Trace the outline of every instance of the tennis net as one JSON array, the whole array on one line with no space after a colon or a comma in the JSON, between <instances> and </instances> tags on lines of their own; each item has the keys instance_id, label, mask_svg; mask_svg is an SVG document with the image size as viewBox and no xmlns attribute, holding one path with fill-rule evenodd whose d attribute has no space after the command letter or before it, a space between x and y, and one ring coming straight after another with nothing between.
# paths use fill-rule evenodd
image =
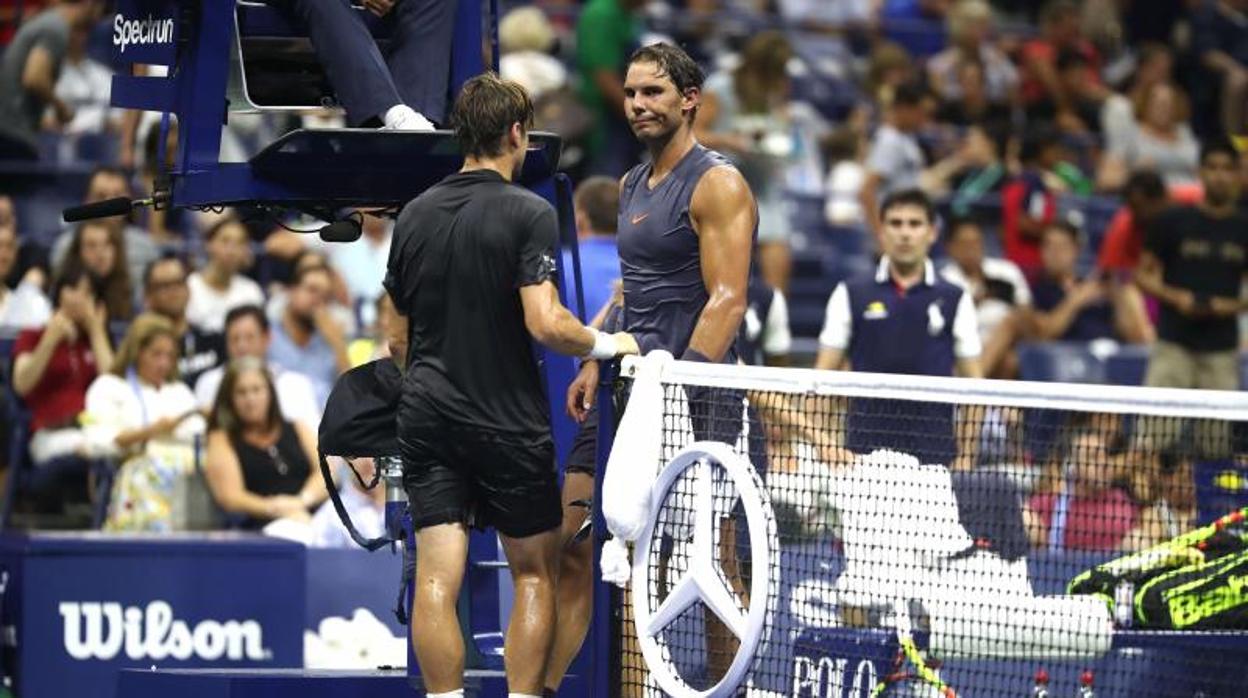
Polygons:
<instances>
[{"instance_id":1,"label":"tennis net","mask_svg":"<svg viewBox=\"0 0 1248 698\"><path fill-rule=\"evenodd\" d=\"M627 464L653 481L650 521L634 546L631 588L618 597L620 695L899 696L1240 696L1248 682L1248 535L1235 512L1248 503L1248 397L1240 393L969 380L669 362L657 372L662 399L624 409L663 413L657 462ZM621 373L627 389L645 360L628 360Z\"/></svg>"}]
</instances>

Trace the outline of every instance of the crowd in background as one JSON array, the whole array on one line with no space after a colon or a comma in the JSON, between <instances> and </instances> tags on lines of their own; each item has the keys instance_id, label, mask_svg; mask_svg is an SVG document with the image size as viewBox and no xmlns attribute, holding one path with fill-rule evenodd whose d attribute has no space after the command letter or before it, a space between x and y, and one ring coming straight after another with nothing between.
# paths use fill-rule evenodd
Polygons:
<instances>
[{"instance_id":1,"label":"crowd in background","mask_svg":"<svg viewBox=\"0 0 1248 698\"><path fill-rule=\"evenodd\" d=\"M977 306L985 374L999 378L1019 377L1019 343L1062 341L1151 345L1163 303L1135 281L1150 225L1171 206L1203 201L1201 148L1248 130L1248 0L1049 0L542 0L507 4L499 25L500 73L526 86L535 100L538 128L555 131L567 141L561 167L578 182L620 177L642 155L623 116L623 66L635 46L664 38L679 43L701 61L708 74L695 124L699 140L733 159L753 189L760 213L756 268L761 281L787 298L792 335L809 340L806 351L768 359L799 364L811 357L825 302L838 280L873 268L879 249L877 202L889 193L917 186L939 201L942 219L937 265L943 277L972 291ZM305 517L326 495L318 483L313 432L332 382L344 369L385 352L386 301L381 286L391 237L390 221L366 215L361 241L328 245L245 210L211 214L156 210L66 226L19 191L0 197L0 333L12 340L8 388L29 413L27 458L37 465L106 457L123 461L103 525L121 530L168 527L171 485L202 459L209 491L241 527L289 516ZM0 154L58 173L79 189L59 194L88 202L147 192L158 170L160 118L125 113L107 105L112 66L99 2L19 4L22 15L0 14L0 97L35 89L48 93L36 133L12 133L11 104L0 103L0 136L27 148L0 147ZM1044 522L1060 496L1080 496L1136 527L1157 499L1158 479L1086 484L1074 466L1038 489L1032 510ZM245 158L272 135L302 124L334 124L332 114L230 115L222 159ZM614 232L609 196L587 194L576 203L583 244L598 245ZM31 43L58 12L67 20L68 38L32 58ZM34 85L25 75L39 59L59 64L54 83ZM587 296L608 298L613 277L587 275ZM1248 210L1247 156L1237 162L1241 208ZM1085 435L1087 450L1104 449L1105 434ZM1169 502L1164 517L1191 504Z\"/></svg>"}]
</instances>

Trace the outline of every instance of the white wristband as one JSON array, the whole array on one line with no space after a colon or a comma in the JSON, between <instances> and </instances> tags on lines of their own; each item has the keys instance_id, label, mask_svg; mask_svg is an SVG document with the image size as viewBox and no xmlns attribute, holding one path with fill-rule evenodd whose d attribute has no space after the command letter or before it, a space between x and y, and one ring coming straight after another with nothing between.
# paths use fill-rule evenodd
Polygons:
<instances>
[{"instance_id":1,"label":"white wristband","mask_svg":"<svg viewBox=\"0 0 1248 698\"><path fill-rule=\"evenodd\" d=\"M593 328L588 328L595 333L595 341L593 347L587 356L588 359L599 360L612 359L617 355L618 351L617 343L614 336Z\"/></svg>"}]
</instances>

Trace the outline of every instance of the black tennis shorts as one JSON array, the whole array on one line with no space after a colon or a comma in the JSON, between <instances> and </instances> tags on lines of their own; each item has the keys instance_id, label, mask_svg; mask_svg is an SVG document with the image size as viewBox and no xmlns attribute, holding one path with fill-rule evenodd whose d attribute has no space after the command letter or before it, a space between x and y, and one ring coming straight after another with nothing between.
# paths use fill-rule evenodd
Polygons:
<instances>
[{"instance_id":1,"label":"black tennis shorts","mask_svg":"<svg viewBox=\"0 0 1248 698\"><path fill-rule=\"evenodd\" d=\"M451 424L427 406L414 406L409 402L400 408L398 419L404 481L415 529L450 523L462 523L479 528L492 527L505 536L523 538L560 527L563 514L557 478L553 440L549 434L518 435Z\"/></svg>"}]
</instances>

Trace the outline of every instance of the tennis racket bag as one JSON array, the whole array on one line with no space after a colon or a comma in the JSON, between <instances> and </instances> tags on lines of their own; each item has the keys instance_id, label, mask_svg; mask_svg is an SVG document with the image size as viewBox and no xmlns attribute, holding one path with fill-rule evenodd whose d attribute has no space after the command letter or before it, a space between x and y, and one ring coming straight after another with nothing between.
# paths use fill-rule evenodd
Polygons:
<instances>
[{"instance_id":1,"label":"tennis racket bag","mask_svg":"<svg viewBox=\"0 0 1248 698\"><path fill-rule=\"evenodd\" d=\"M1093 595L1104 599L1121 626L1155 629L1248 629L1248 529L1245 525L1248 508L1223 516L1213 523L1147 549L1097 566L1078 575L1068 584L1068 593Z\"/></svg>"}]
</instances>

